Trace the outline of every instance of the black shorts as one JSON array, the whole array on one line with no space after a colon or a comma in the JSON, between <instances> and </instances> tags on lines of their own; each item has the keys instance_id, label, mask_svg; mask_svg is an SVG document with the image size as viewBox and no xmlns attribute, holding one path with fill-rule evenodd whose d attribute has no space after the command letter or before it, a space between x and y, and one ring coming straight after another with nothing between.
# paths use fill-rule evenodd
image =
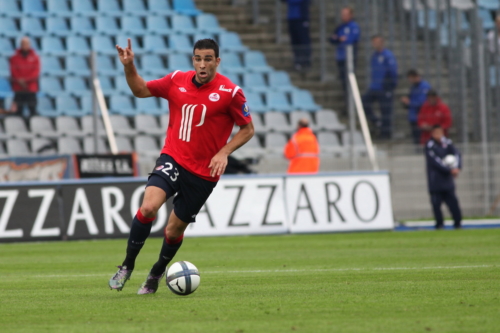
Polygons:
<instances>
[{"instance_id":1,"label":"black shorts","mask_svg":"<svg viewBox=\"0 0 500 333\"><path fill-rule=\"evenodd\" d=\"M166 154L161 154L157 160L155 167L149 177L146 187L151 186L159 187L164 190L168 198L175 195L173 203L174 205L174 211L178 218L187 223L196 222L196 217L215 187L217 183L205 180L191 173L178 164L172 157Z\"/></svg>"}]
</instances>

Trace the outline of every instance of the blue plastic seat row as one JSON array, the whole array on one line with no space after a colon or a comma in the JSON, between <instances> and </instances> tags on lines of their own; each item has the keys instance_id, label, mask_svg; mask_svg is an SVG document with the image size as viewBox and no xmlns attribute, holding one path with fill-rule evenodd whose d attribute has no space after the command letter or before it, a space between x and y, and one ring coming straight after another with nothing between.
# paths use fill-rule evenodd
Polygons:
<instances>
[{"instance_id":1,"label":"blue plastic seat row","mask_svg":"<svg viewBox=\"0 0 500 333\"><path fill-rule=\"evenodd\" d=\"M290 101L286 93L278 91L268 91L264 93L265 99L265 104L261 94L254 92L246 92L245 95L251 111L258 113L264 113L269 111L290 112L297 110L312 111L318 111L321 107L314 102L314 98L309 91L296 89L290 92Z\"/></svg>"}]
</instances>

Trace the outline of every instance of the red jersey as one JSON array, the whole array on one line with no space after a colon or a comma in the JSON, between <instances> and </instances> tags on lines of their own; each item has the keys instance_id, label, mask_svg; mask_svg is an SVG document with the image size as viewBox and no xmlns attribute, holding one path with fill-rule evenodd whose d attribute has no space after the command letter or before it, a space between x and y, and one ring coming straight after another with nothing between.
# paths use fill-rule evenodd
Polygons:
<instances>
[{"instance_id":1,"label":"red jersey","mask_svg":"<svg viewBox=\"0 0 500 333\"><path fill-rule=\"evenodd\" d=\"M219 177L211 177L209 166L211 160L227 142L229 138L235 123L240 126L250 123L251 118L245 97L240 87L234 84L226 77L217 73L214 79L198 88L192 81L196 71L190 71L186 72L176 71L160 79L147 82L147 87L153 96L169 100L170 117L164 146L161 153L172 156L176 162L190 172L204 179L211 181L218 181Z\"/></svg>"},{"instance_id":2,"label":"red jersey","mask_svg":"<svg viewBox=\"0 0 500 333\"><path fill-rule=\"evenodd\" d=\"M430 126L437 125L439 124L443 129L446 137L448 134L448 130L452 124L452 118L450 110L447 105L438 98L437 104L432 105L427 102L424 103L421 108L418 115L418 126L421 127L425 125ZM431 136L430 131L421 131L421 144L425 145Z\"/></svg>"},{"instance_id":3,"label":"red jersey","mask_svg":"<svg viewBox=\"0 0 500 333\"><path fill-rule=\"evenodd\" d=\"M34 50L30 49L24 57L21 50L17 49L14 55L10 59L10 66L11 74L13 81L12 86L12 90L16 92L21 91L38 92L38 80L40 73L40 61L39 57ZM19 79L25 79L27 87L25 89L15 81Z\"/></svg>"}]
</instances>

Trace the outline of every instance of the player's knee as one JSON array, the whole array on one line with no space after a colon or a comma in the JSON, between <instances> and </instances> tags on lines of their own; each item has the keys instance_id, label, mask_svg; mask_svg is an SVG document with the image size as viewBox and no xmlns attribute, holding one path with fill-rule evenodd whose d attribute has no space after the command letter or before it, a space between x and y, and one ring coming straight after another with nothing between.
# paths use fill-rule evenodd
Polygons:
<instances>
[{"instance_id":1,"label":"player's knee","mask_svg":"<svg viewBox=\"0 0 500 333\"><path fill-rule=\"evenodd\" d=\"M165 228L165 238L168 244L175 244L180 242L183 238L183 231L181 230Z\"/></svg>"},{"instance_id":2,"label":"player's knee","mask_svg":"<svg viewBox=\"0 0 500 333\"><path fill-rule=\"evenodd\" d=\"M156 206L149 203L143 203L140 209L142 215L148 218L152 218L156 216L157 214L158 209Z\"/></svg>"}]
</instances>

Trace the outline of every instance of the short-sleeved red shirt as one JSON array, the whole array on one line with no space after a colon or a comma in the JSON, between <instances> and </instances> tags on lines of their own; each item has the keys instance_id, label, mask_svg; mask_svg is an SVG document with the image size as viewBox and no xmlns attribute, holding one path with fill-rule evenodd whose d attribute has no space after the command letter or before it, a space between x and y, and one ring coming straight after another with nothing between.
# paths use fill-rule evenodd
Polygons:
<instances>
[{"instance_id":1,"label":"short-sleeved red shirt","mask_svg":"<svg viewBox=\"0 0 500 333\"><path fill-rule=\"evenodd\" d=\"M198 88L192 81L196 71L181 72L176 71L160 79L147 82L147 86L153 96L169 100L170 117L164 146L161 152L172 156L176 162L190 172L204 179L211 181L218 181L219 177L211 177L209 166L211 160L227 142L229 138L235 123L240 126L250 123L251 118L244 94L240 87L231 82L227 77L217 73L214 79Z\"/></svg>"}]
</instances>

